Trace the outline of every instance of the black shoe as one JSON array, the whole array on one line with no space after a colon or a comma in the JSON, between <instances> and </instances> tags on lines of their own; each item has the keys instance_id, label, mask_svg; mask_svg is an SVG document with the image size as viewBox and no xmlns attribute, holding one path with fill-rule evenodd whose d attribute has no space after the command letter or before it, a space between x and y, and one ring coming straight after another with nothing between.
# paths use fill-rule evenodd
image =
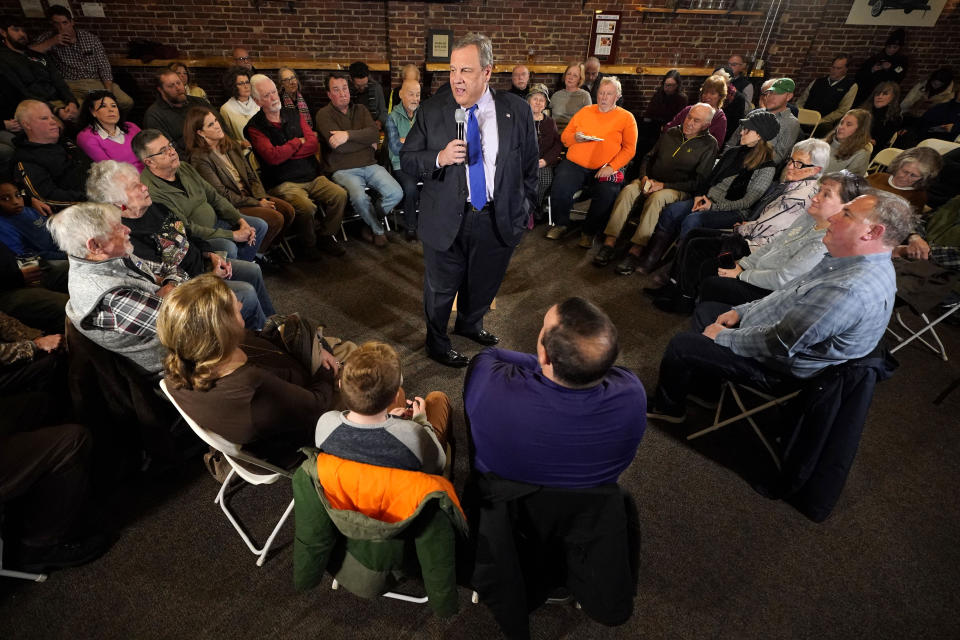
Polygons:
<instances>
[{"instance_id":1,"label":"black shoe","mask_svg":"<svg viewBox=\"0 0 960 640\"><path fill-rule=\"evenodd\" d=\"M695 302L693 298L681 295L676 297L671 296L659 297L654 300L654 305L659 309L665 312L688 315L692 313L695 307Z\"/></svg>"},{"instance_id":2,"label":"black shoe","mask_svg":"<svg viewBox=\"0 0 960 640\"><path fill-rule=\"evenodd\" d=\"M492 346L498 344L500 340L497 336L483 329L481 329L477 334L471 334L454 331L455 335L460 335L476 342L484 346Z\"/></svg>"},{"instance_id":3,"label":"black shoe","mask_svg":"<svg viewBox=\"0 0 960 640\"><path fill-rule=\"evenodd\" d=\"M451 349L446 352L441 354L432 353L428 349L427 354L431 359L445 366L458 368L467 366L469 363L469 358L453 349Z\"/></svg>"},{"instance_id":4,"label":"black shoe","mask_svg":"<svg viewBox=\"0 0 960 640\"><path fill-rule=\"evenodd\" d=\"M657 287L645 287L642 289L642 293L649 298L654 299L669 297L679 297L679 292L673 283L668 282L667 284Z\"/></svg>"},{"instance_id":5,"label":"black shoe","mask_svg":"<svg viewBox=\"0 0 960 640\"><path fill-rule=\"evenodd\" d=\"M632 275L640 263L640 258L632 253L628 253L621 262L616 265L615 270L617 274L624 275Z\"/></svg>"},{"instance_id":6,"label":"black shoe","mask_svg":"<svg viewBox=\"0 0 960 640\"><path fill-rule=\"evenodd\" d=\"M606 267L614 256L615 249L611 246L603 245L594 257L592 263L598 267Z\"/></svg>"},{"instance_id":7,"label":"black shoe","mask_svg":"<svg viewBox=\"0 0 960 640\"><path fill-rule=\"evenodd\" d=\"M94 534L86 537L52 546L35 548L24 545L21 550L18 568L26 572L37 573L83 565L96 559L105 553L111 544L110 540L102 534Z\"/></svg>"},{"instance_id":8,"label":"black shoe","mask_svg":"<svg viewBox=\"0 0 960 640\"><path fill-rule=\"evenodd\" d=\"M342 244L336 241L332 236L325 235L317 237L317 248L324 253L331 256L338 257L345 255L346 251Z\"/></svg>"},{"instance_id":9,"label":"black shoe","mask_svg":"<svg viewBox=\"0 0 960 640\"><path fill-rule=\"evenodd\" d=\"M255 256L254 261L260 267L262 271L267 271L274 272L280 269L279 263L270 256L266 254L263 254Z\"/></svg>"}]
</instances>

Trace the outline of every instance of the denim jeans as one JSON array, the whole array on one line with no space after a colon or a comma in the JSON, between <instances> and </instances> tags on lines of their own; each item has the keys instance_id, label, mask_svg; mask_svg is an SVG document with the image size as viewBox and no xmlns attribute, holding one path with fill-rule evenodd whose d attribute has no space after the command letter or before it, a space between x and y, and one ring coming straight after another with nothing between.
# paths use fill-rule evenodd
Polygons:
<instances>
[{"instance_id":1,"label":"denim jeans","mask_svg":"<svg viewBox=\"0 0 960 640\"><path fill-rule=\"evenodd\" d=\"M719 211L711 210L692 212L693 200L683 200L669 205L662 210L657 228L673 237L683 239L693 228L700 228L723 229L732 227L734 223L743 221L740 211Z\"/></svg>"},{"instance_id":2,"label":"denim jeans","mask_svg":"<svg viewBox=\"0 0 960 640\"><path fill-rule=\"evenodd\" d=\"M417 227L418 217L417 208L419 200L419 189L417 185L418 178L399 170L395 170L394 177L401 185L404 193L404 204L403 208L404 216L404 222L406 229L416 231Z\"/></svg>"},{"instance_id":3,"label":"denim jeans","mask_svg":"<svg viewBox=\"0 0 960 640\"><path fill-rule=\"evenodd\" d=\"M256 231L256 238L254 246L243 243L239 245L230 239L222 238L213 238L207 239L212 251L226 251L228 259L236 259L253 261L267 233L268 227L267 222L260 218L241 215L242 219L246 221ZM234 226L219 217L215 224L215 228L220 229L232 230Z\"/></svg>"},{"instance_id":4,"label":"denim jeans","mask_svg":"<svg viewBox=\"0 0 960 640\"><path fill-rule=\"evenodd\" d=\"M583 225L583 232L589 235L594 235L604 228L621 187L620 183L597 181L595 177L598 169L587 169L564 158L554 173L551 191L551 205L553 221L558 226L569 226L569 213L572 207L574 194L582 187L592 187L591 204Z\"/></svg>"},{"instance_id":5,"label":"denim jeans","mask_svg":"<svg viewBox=\"0 0 960 640\"><path fill-rule=\"evenodd\" d=\"M356 211L376 235L383 235L385 231L382 225L374 213L372 203L365 190L366 186L375 190L381 195L381 205L385 214L389 214L393 209L403 198L403 191L401 187L385 168L379 165L369 165L351 169L345 169L334 172L332 176L333 181L346 189L351 203Z\"/></svg>"},{"instance_id":6,"label":"denim jeans","mask_svg":"<svg viewBox=\"0 0 960 640\"><path fill-rule=\"evenodd\" d=\"M233 260L231 263L233 273L232 280L238 281L250 284L254 289L257 298L264 313L268 317L276 313L269 295L265 286L260 266L255 263L242 260Z\"/></svg>"}]
</instances>

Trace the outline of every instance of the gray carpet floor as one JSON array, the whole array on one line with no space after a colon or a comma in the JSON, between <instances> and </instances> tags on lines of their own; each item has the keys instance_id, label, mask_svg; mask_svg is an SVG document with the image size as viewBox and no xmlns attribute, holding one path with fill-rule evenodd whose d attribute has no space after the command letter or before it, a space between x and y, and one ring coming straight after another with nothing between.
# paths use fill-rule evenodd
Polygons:
<instances>
[{"instance_id":1,"label":"gray carpet floor","mask_svg":"<svg viewBox=\"0 0 960 640\"><path fill-rule=\"evenodd\" d=\"M945 363L912 344L897 354L902 365L893 378L878 387L856 461L834 515L822 524L813 524L788 505L760 497L743 477L770 464L746 427L732 427L690 444L682 437L712 416L694 411L684 427L650 424L634 462L620 479L639 503L642 526L642 574L633 618L619 629L602 628L571 606L544 606L530 617L534 638L957 638L960 517L957 505L960 389L936 407L932 400L960 374L960 330L946 326L941 332L955 359ZM292 519L280 533L275 552L260 568L213 501L218 487L197 460L174 479L124 488L111 516L119 522L119 539L103 558L85 567L56 572L42 585L0 578L0 638L412 638L499 638L492 615L462 588L460 614L440 620L425 606L383 599L368 602L326 584L305 594L292 590ZM287 266L267 279L279 312L299 311L324 321L330 334L355 340L386 339L398 347L404 360L407 395L440 388L454 403L455 437L464 442L461 391L463 371L444 368L424 357L421 302L422 250L397 238L384 251L351 239L346 258ZM558 244L545 240L541 226L519 246L486 327L501 336L503 347L532 352L545 310L570 294L588 297L607 310L621 331L621 364L633 369L652 393L661 353L670 337L685 327L687 319L657 312L639 292L648 279L594 268L572 237ZM231 502L262 541L291 498L289 485L243 488ZM467 462L462 454L456 464L458 486L464 480ZM454 336L454 346L472 354L478 347Z\"/></svg>"}]
</instances>

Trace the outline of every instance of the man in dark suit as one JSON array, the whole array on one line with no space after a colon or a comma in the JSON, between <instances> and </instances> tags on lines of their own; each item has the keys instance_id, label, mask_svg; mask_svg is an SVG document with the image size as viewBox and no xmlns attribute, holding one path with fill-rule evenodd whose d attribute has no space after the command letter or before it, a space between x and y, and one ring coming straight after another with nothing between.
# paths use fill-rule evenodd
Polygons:
<instances>
[{"instance_id":1,"label":"man in dark suit","mask_svg":"<svg viewBox=\"0 0 960 640\"><path fill-rule=\"evenodd\" d=\"M418 116L400 152L402 170L423 180L418 233L424 244L424 305L427 324L426 351L431 358L447 366L466 366L468 358L452 348L446 330L454 298L458 295L458 311L454 331L488 347L500 339L483 329L483 318L501 283L513 251L522 238L537 190L538 148L531 110L525 101L507 92L494 93L488 85L493 65L492 43L486 36L470 33L455 44L450 55L450 92L440 92L421 106ZM458 127L454 112L466 110L462 140L458 136Z\"/></svg>"}]
</instances>

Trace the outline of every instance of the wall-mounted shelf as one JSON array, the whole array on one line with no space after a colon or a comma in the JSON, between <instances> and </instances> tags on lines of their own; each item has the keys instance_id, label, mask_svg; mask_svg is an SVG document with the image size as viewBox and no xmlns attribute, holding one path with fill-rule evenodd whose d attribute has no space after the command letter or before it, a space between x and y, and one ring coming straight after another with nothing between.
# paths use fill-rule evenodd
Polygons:
<instances>
[{"instance_id":1,"label":"wall-mounted shelf","mask_svg":"<svg viewBox=\"0 0 960 640\"><path fill-rule=\"evenodd\" d=\"M726 15L742 17L745 16L762 16L766 14L760 11L745 11L718 9L676 9L664 7L650 7L638 6L633 9L640 13L679 14L710 15Z\"/></svg>"}]
</instances>

